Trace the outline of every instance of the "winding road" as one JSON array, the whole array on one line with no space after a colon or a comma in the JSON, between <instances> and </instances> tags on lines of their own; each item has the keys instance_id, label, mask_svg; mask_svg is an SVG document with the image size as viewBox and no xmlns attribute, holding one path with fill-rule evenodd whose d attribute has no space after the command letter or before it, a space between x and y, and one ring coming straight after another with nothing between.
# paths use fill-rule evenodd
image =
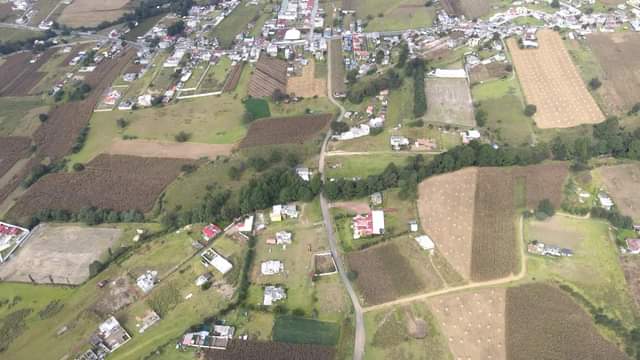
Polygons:
<instances>
[{"instance_id":1,"label":"winding road","mask_svg":"<svg viewBox=\"0 0 640 360\"><path fill-rule=\"evenodd\" d=\"M339 274L344 285L352 302L355 314L355 336L353 358L355 360L362 360L364 356L365 342L365 333L363 311L362 307L350 281L347 276L343 262L338 251L337 243L329 210L329 203L322 192L320 198L321 210L332 255L335 260ZM328 97L331 102L341 110L337 121L342 121L346 109L337 101L333 97L331 77L332 70L331 61L331 48L329 45L328 50ZM331 137L331 131L329 130L324 140L320 154L319 165L319 170L322 175L322 181L326 180L324 170L327 145Z\"/></svg>"}]
</instances>

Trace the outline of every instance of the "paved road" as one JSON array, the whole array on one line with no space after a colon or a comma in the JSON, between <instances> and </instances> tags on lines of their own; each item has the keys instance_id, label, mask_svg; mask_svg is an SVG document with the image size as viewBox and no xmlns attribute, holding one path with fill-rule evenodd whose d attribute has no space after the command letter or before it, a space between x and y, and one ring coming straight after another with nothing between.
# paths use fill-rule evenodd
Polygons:
<instances>
[{"instance_id":1,"label":"paved road","mask_svg":"<svg viewBox=\"0 0 640 360\"><path fill-rule=\"evenodd\" d=\"M524 248L524 221L522 215L519 220L520 234L518 238L520 257L521 262L519 272L503 278L481 282L474 282L464 285L442 289L437 291L415 295L376 305L371 306L364 309L365 312L372 311L396 305L404 304L454 292L501 285L517 281L523 279L526 275L526 256Z\"/></svg>"},{"instance_id":2,"label":"paved road","mask_svg":"<svg viewBox=\"0 0 640 360\"><path fill-rule=\"evenodd\" d=\"M323 193L320 194L320 202L322 213L332 255L335 259L339 274L344 285L352 302L355 314L355 337L353 357L354 360L362 360L364 355L365 341L365 332L362 306L360 304L357 296L350 281L347 276L342 259L339 254L331 217L329 211L329 204ZM331 102L340 109L340 114L337 120L341 122L345 112L344 107L333 98L331 82L331 61L328 61L328 96ZM319 164L319 169L324 180L324 172L326 148L331 135L331 131L328 131L321 150ZM329 60L331 55L329 46L328 54Z\"/></svg>"}]
</instances>

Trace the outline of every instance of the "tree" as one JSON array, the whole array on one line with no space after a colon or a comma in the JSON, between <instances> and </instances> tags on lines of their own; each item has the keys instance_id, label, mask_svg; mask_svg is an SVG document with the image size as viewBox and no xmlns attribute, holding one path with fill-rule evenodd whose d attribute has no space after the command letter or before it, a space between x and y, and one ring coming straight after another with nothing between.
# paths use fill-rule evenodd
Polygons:
<instances>
[{"instance_id":1,"label":"tree","mask_svg":"<svg viewBox=\"0 0 640 360\"><path fill-rule=\"evenodd\" d=\"M593 90L597 90L602 84L600 80L596 77L593 77L589 82L589 87Z\"/></svg>"},{"instance_id":2,"label":"tree","mask_svg":"<svg viewBox=\"0 0 640 360\"><path fill-rule=\"evenodd\" d=\"M346 75L346 78L349 84L352 84L356 83L358 74L358 70L356 69L351 69L353 70L349 70Z\"/></svg>"},{"instance_id":3,"label":"tree","mask_svg":"<svg viewBox=\"0 0 640 360\"><path fill-rule=\"evenodd\" d=\"M117 123L118 128L123 129L128 126L128 120L127 122L124 118L120 118L116 120L116 125Z\"/></svg>"},{"instance_id":4,"label":"tree","mask_svg":"<svg viewBox=\"0 0 640 360\"><path fill-rule=\"evenodd\" d=\"M74 163L72 167L74 171L79 172L84 170L85 168L85 166L81 163Z\"/></svg>"},{"instance_id":5,"label":"tree","mask_svg":"<svg viewBox=\"0 0 640 360\"><path fill-rule=\"evenodd\" d=\"M349 127L345 122L341 121L335 121L335 120L331 122L331 128L332 132L336 134L340 134L345 132L349 130Z\"/></svg>"},{"instance_id":6,"label":"tree","mask_svg":"<svg viewBox=\"0 0 640 360\"><path fill-rule=\"evenodd\" d=\"M549 199L544 199L540 201L536 210L536 212L541 213L549 217L553 216L555 213L555 209L553 205Z\"/></svg>"},{"instance_id":7,"label":"tree","mask_svg":"<svg viewBox=\"0 0 640 360\"><path fill-rule=\"evenodd\" d=\"M240 179L242 172L240 169L234 166L233 166L229 168L228 173L227 173L230 179L235 181Z\"/></svg>"},{"instance_id":8,"label":"tree","mask_svg":"<svg viewBox=\"0 0 640 360\"><path fill-rule=\"evenodd\" d=\"M191 138L191 134L184 131L181 131L173 137L178 142L186 142Z\"/></svg>"},{"instance_id":9,"label":"tree","mask_svg":"<svg viewBox=\"0 0 640 360\"><path fill-rule=\"evenodd\" d=\"M384 51L382 50L378 50L375 55L375 62L378 64L382 64L382 63L384 59Z\"/></svg>"},{"instance_id":10,"label":"tree","mask_svg":"<svg viewBox=\"0 0 640 360\"><path fill-rule=\"evenodd\" d=\"M552 0L550 4L551 7L556 8L560 8L560 1L558 0Z\"/></svg>"},{"instance_id":11,"label":"tree","mask_svg":"<svg viewBox=\"0 0 640 360\"><path fill-rule=\"evenodd\" d=\"M477 109L475 112L475 119L478 126L481 127L485 126L487 118L488 115L486 111L482 109Z\"/></svg>"},{"instance_id":12,"label":"tree","mask_svg":"<svg viewBox=\"0 0 640 360\"><path fill-rule=\"evenodd\" d=\"M40 113L38 116L40 121L41 122L43 123L47 121L48 119L48 114L44 113Z\"/></svg>"},{"instance_id":13,"label":"tree","mask_svg":"<svg viewBox=\"0 0 640 360\"><path fill-rule=\"evenodd\" d=\"M247 125L251 123L256 120L256 118L254 114L252 112L248 111L244 111L242 118L242 120L243 124Z\"/></svg>"},{"instance_id":14,"label":"tree","mask_svg":"<svg viewBox=\"0 0 640 360\"><path fill-rule=\"evenodd\" d=\"M524 113L527 117L532 117L537 111L537 106L532 104L528 104L525 106Z\"/></svg>"},{"instance_id":15,"label":"tree","mask_svg":"<svg viewBox=\"0 0 640 360\"><path fill-rule=\"evenodd\" d=\"M182 20L178 20L167 28L167 35L172 36L176 36L181 34L184 32L185 26L184 22Z\"/></svg>"},{"instance_id":16,"label":"tree","mask_svg":"<svg viewBox=\"0 0 640 360\"><path fill-rule=\"evenodd\" d=\"M289 96L279 89L275 89L272 94L272 101L276 102L277 103L285 100L288 99Z\"/></svg>"}]
</instances>

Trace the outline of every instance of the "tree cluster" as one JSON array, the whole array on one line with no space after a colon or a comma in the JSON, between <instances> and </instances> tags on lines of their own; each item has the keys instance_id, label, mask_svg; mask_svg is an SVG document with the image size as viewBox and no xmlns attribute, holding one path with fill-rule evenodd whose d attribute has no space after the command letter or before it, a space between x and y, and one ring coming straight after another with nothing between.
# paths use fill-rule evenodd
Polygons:
<instances>
[{"instance_id":1,"label":"tree cluster","mask_svg":"<svg viewBox=\"0 0 640 360\"><path fill-rule=\"evenodd\" d=\"M96 225L104 223L137 222L144 222L144 215L140 212L136 210L129 210L120 212L108 209L100 209L93 207L86 207L75 213L66 210L58 209L42 209L31 217L29 226L30 228L41 222L48 222L52 221L59 222L81 222L90 225Z\"/></svg>"},{"instance_id":2,"label":"tree cluster","mask_svg":"<svg viewBox=\"0 0 640 360\"><path fill-rule=\"evenodd\" d=\"M415 118L420 118L426 113L427 109L427 102L425 90L425 61L419 58L416 58L407 64L407 74L413 76L414 84L414 106L413 113Z\"/></svg>"},{"instance_id":3,"label":"tree cluster","mask_svg":"<svg viewBox=\"0 0 640 360\"><path fill-rule=\"evenodd\" d=\"M386 73L373 79L360 82L351 87L347 92L347 99L354 104L362 103L365 97L375 96L382 90L399 88L402 83L402 79L398 73L394 69L389 69Z\"/></svg>"}]
</instances>

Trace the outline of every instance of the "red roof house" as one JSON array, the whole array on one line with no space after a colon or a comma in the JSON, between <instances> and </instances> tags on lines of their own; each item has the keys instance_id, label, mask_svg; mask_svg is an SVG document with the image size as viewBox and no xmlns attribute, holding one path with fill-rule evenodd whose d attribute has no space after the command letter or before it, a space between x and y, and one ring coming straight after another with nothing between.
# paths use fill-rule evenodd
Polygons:
<instances>
[{"instance_id":1,"label":"red roof house","mask_svg":"<svg viewBox=\"0 0 640 360\"><path fill-rule=\"evenodd\" d=\"M214 238L220 234L221 232L222 234L222 229L218 226L214 224L209 224L203 228L202 233L205 240L208 241Z\"/></svg>"}]
</instances>

